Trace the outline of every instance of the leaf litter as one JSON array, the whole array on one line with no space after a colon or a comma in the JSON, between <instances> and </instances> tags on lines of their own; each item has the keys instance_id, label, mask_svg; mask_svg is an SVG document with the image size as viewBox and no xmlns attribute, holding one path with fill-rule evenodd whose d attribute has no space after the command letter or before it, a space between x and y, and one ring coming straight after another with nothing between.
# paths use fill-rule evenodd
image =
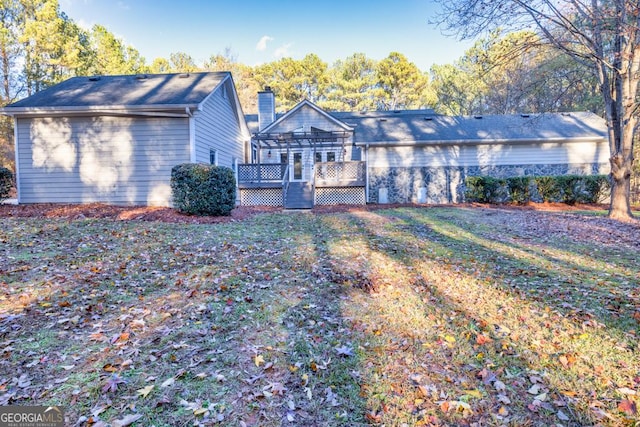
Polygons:
<instances>
[{"instance_id":1,"label":"leaf litter","mask_svg":"<svg viewBox=\"0 0 640 427\"><path fill-rule=\"evenodd\" d=\"M1 258L7 260L0 268L0 404L59 404L65 406L71 424L82 425L332 425L382 424L392 425L632 425L636 421L640 370L637 355L639 298L638 227L580 213L556 213L476 208L400 208L287 215L269 213L217 224L179 224L137 219L127 221L75 216L64 218L0 217Z\"/></svg>"}]
</instances>

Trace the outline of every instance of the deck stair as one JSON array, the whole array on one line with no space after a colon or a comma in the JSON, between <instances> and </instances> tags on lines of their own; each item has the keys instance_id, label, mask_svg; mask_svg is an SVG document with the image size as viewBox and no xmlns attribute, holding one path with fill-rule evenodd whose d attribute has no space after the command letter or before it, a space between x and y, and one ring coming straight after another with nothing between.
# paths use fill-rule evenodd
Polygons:
<instances>
[{"instance_id":1,"label":"deck stair","mask_svg":"<svg viewBox=\"0 0 640 427\"><path fill-rule=\"evenodd\" d=\"M311 209L314 204L314 189L312 183L308 182L289 182L284 199L284 209Z\"/></svg>"}]
</instances>

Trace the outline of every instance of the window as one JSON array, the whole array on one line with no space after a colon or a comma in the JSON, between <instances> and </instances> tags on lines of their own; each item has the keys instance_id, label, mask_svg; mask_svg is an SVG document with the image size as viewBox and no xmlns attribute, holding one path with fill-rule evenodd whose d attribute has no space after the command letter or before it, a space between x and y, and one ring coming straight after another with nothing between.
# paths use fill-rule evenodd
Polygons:
<instances>
[{"instance_id":1,"label":"window","mask_svg":"<svg viewBox=\"0 0 640 427\"><path fill-rule=\"evenodd\" d=\"M287 163L288 163L287 153L280 153L280 163L286 164Z\"/></svg>"},{"instance_id":2,"label":"window","mask_svg":"<svg viewBox=\"0 0 640 427\"><path fill-rule=\"evenodd\" d=\"M212 149L211 148L209 153L210 159L210 164L215 165L219 164L218 163L217 155L217 151Z\"/></svg>"},{"instance_id":3,"label":"window","mask_svg":"<svg viewBox=\"0 0 640 427\"><path fill-rule=\"evenodd\" d=\"M335 162L336 157L335 152L327 152L327 162Z\"/></svg>"},{"instance_id":4,"label":"window","mask_svg":"<svg viewBox=\"0 0 640 427\"><path fill-rule=\"evenodd\" d=\"M315 162L318 163L322 162L322 153L320 152L316 152L315 155Z\"/></svg>"}]
</instances>

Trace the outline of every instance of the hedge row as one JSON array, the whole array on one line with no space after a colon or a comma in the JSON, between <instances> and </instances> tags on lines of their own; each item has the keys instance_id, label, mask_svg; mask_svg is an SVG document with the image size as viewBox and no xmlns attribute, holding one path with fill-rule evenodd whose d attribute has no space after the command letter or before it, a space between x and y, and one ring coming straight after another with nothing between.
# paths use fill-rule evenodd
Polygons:
<instances>
[{"instance_id":1,"label":"hedge row","mask_svg":"<svg viewBox=\"0 0 640 427\"><path fill-rule=\"evenodd\" d=\"M204 164L181 164L172 168L171 179L171 184L174 207L185 213L197 215L210 215L214 216L229 215L235 206L236 194L235 176L230 168Z\"/></svg>"},{"instance_id":2,"label":"hedge row","mask_svg":"<svg viewBox=\"0 0 640 427\"><path fill-rule=\"evenodd\" d=\"M13 187L13 176L12 172L8 169L4 167L0 167L0 201L4 200L8 198Z\"/></svg>"},{"instance_id":3,"label":"hedge row","mask_svg":"<svg viewBox=\"0 0 640 427\"><path fill-rule=\"evenodd\" d=\"M583 203L599 203L608 196L610 189L610 183L608 175L561 175L553 176L515 177L501 179L487 176L473 176L465 178L465 197L467 201L486 203L505 203L510 202L523 204L531 201L538 202L563 202L568 204Z\"/></svg>"}]
</instances>

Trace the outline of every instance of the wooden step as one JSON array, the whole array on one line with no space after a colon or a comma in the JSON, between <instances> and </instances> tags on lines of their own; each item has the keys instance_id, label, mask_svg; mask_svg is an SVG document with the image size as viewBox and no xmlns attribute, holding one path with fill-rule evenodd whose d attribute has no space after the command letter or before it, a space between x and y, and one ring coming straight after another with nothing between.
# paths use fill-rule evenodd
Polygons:
<instances>
[{"instance_id":1,"label":"wooden step","mask_svg":"<svg viewBox=\"0 0 640 427\"><path fill-rule=\"evenodd\" d=\"M285 196L284 205L285 209L309 209L313 207L314 203L314 199L313 188L310 183L302 182L290 182Z\"/></svg>"}]
</instances>

